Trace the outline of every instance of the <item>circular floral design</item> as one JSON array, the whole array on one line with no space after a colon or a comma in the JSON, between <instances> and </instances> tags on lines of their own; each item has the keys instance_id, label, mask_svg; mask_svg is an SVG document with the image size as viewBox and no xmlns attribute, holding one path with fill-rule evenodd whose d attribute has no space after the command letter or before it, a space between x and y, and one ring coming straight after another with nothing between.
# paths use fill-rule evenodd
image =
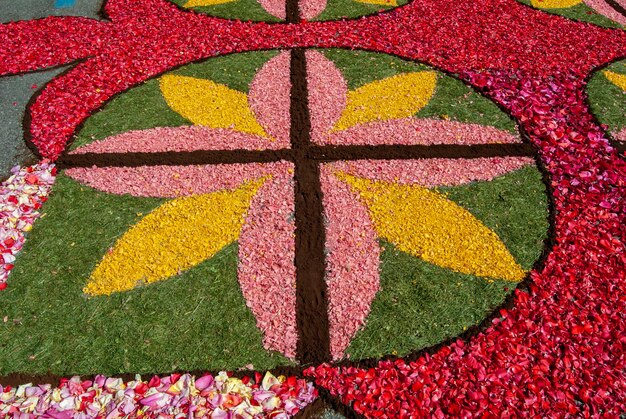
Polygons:
<instances>
[{"instance_id":1,"label":"circular floral design","mask_svg":"<svg viewBox=\"0 0 626 419\"><path fill-rule=\"evenodd\" d=\"M41 36L58 32L72 20L49 20L39 23L27 22L5 26L1 35L22 48L4 52L0 73L7 74L68 62L84 54L96 56L54 82L38 98L31 109L33 141L47 156L57 158L79 123L114 94L177 65L220 53L282 47L347 47L379 50L414 60L420 60L455 73L482 90L520 122L549 174L557 217L554 226L555 245L542 271L533 273L530 292L517 291L513 310L503 311L492 327L472 340L444 346L431 357L382 362L372 369L322 365L306 372L361 413L377 417L387 411L422 415L469 414L500 415L529 414L618 414L623 408L623 373L618 353L622 353L624 322L618 311L624 300L619 288L623 283L623 225L620 188L624 178L624 165L587 109L584 92L584 79L592 69L624 55L626 43L623 33L559 19L510 1L460 2L415 1L390 13L354 21L272 26L225 22L176 11L162 2L108 2L112 23L83 22L84 32L70 36ZM29 54L33 47L55 48L56 54ZM151 41L167 39L168 44L156 53ZM196 41L188 39L188 33L208 33ZM412 31L402 32L399 28L419 28L420 38ZM577 54L579 45L586 45L588 53ZM445 25L463 18L466 25ZM141 13L141 26L131 17ZM170 20L164 22L160 13L167 13ZM144 24L155 17L155 25ZM257 36L246 36L252 30Z\"/></svg>"}]
</instances>

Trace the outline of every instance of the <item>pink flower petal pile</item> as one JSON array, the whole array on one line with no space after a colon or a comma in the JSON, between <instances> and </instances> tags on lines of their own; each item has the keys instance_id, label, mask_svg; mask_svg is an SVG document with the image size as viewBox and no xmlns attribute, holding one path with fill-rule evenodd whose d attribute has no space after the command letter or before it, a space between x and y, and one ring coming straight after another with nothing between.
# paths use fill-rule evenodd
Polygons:
<instances>
[{"instance_id":1,"label":"pink flower petal pile","mask_svg":"<svg viewBox=\"0 0 626 419\"><path fill-rule=\"evenodd\" d=\"M0 290L4 290L7 286L7 277L12 269L16 254L22 249L25 239L25 233L31 230L36 219L40 217L39 209L47 199L51 188L55 180L56 172L54 165L47 161L43 161L35 165L23 168L17 166L12 169L12 176L2 183L0 190Z\"/></svg>"},{"instance_id":2,"label":"pink flower petal pile","mask_svg":"<svg viewBox=\"0 0 626 419\"><path fill-rule=\"evenodd\" d=\"M122 418L134 417L151 418L212 418L216 419L269 417L278 418L292 417L318 397L317 391L312 384L296 377L276 377L268 372L263 376L256 372L254 378L246 376L240 379L222 372L215 376L207 374L197 378L189 374L173 374L163 377L155 376L147 382L136 376L135 380L125 382L120 378L108 378L99 374L92 380L82 380L77 376L70 379L63 379L58 387L53 387L49 384L41 385L24 384L16 388L0 386L0 417L27 419L38 417L59 419Z\"/></svg>"}]
</instances>

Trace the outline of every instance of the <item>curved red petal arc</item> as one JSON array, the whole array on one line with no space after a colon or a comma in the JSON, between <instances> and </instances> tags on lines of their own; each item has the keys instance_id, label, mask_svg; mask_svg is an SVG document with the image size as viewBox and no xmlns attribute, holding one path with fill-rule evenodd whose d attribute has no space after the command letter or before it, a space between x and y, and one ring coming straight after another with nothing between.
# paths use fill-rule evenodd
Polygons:
<instances>
[{"instance_id":1,"label":"curved red petal arc","mask_svg":"<svg viewBox=\"0 0 626 419\"><path fill-rule=\"evenodd\" d=\"M0 76L14 74L67 64L73 61L95 55L105 48L112 38L112 25L97 20L79 17L48 17L43 19L14 22L0 25Z\"/></svg>"}]
</instances>

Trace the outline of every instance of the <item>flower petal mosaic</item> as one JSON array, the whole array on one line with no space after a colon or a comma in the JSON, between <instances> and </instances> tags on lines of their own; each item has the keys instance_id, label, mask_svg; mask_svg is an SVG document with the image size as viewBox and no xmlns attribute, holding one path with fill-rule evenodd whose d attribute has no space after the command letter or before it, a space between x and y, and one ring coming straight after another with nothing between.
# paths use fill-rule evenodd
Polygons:
<instances>
[{"instance_id":1,"label":"flower petal mosaic","mask_svg":"<svg viewBox=\"0 0 626 419\"><path fill-rule=\"evenodd\" d=\"M620 60L626 58L625 10L621 1L414 0L410 2L313 0L144 0L107 0L102 21L70 16L0 24L0 77L62 65L68 68L37 91L25 113L25 140L42 160L16 168L2 184L0 211L0 417L215 417L314 417L330 407L349 417L619 417L626 409L624 287L624 150L626 72Z\"/></svg>"}]
</instances>

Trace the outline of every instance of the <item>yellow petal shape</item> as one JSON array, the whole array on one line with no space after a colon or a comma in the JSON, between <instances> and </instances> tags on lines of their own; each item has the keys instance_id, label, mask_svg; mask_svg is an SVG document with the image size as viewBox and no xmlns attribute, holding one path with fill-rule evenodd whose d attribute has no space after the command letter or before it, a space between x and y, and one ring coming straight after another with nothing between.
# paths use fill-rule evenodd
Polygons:
<instances>
[{"instance_id":1,"label":"yellow petal shape","mask_svg":"<svg viewBox=\"0 0 626 419\"><path fill-rule=\"evenodd\" d=\"M531 0L532 6L542 9L547 9L568 8L577 5L583 2L583 0Z\"/></svg>"},{"instance_id":2,"label":"yellow petal shape","mask_svg":"<svg viewBox=\"0 0 626 419\"><path fill-rule=\"evenodd\" d=\"M236 0L188 0L188 1L184 6L184 7L189 8L203 6L210 6L214 5L227 3L235 1Z\"/></svg>"},{"instance_id":3,"label":"yellow petal shape","mask_svg":"<svg viewBox=\"0 0 626 419\"><path fill-rule=\"evenodd\" d=\"M352 91L348 92L346 107L334 129L337 131L349 128L355 125L380 120L399 119L411 116L416 113L428 103L434 91L436 83L436 73L431 71L421 71L423 72L406 73L369 83Z\"/></svg>"},{"instance_id":4,"label":"yellow petal shape","mask_svg":"<svg viewBox=\"0 0 626 419\"><path fill-rule=\"evenodd\" d=\"M254 116L248 105L248 99L246 94L209 80L183 76L171 75L163 75L160 80L160 87L165 100L172 109L196 125L208 126L214 128L230 128L242 132L263 136L267 135Z\"/></svg>"},{"instance_id":5,"label":"yellow petal shape","mask_svg":"<svg viewBox=\"0 0 626 419\"><path fill-rule=\"evenodd\" d=\"M397 6L398 4L396 0L354 0L360 3L372 4L376 5L389 6Z\"/></svg>"},{"instance_id":6,"label":"yellow petal shape","mask_svg":"<svg viewBox=\"0 0 626 419\"><path fill-rule=\"evenodd\" d=\"M124 234L93 272L84 292L90 295L109 295L114 292L127 291L141 284L154 282L166 279L192 267L215 255L220 249L237 239L252 198L265 179L244 184L238 189L173 199L152 211Z\"/></svg>"},{"instance_id":7,"label":"yellow petal shape","mask_svg":"<svg viewBox=\"0 0 626 419\"><path fill-rule=\"evenodd\" d=\"M368 207L376 230L379 236L393 243L401 250L431 263L463 273L482 277L497 278L512 281L521 281L525 276L525 272L516 262L497 235L466 210L449 200L444 196L420 186L394 184L381 181L374 181L339 173L338 177L347 183L357 192Z\"/></svg>"},{"instance_id":8,"label":"yellow petal shape","mask_svg":"<svg viewBox=\"0 0 626 419\"><path fill-rule=\"evenodd\" d=\"M608 70L607 70L603 72L606 78L624 91L626 91L626 75L618 73Z\"/></svg>"}]
</instances>

